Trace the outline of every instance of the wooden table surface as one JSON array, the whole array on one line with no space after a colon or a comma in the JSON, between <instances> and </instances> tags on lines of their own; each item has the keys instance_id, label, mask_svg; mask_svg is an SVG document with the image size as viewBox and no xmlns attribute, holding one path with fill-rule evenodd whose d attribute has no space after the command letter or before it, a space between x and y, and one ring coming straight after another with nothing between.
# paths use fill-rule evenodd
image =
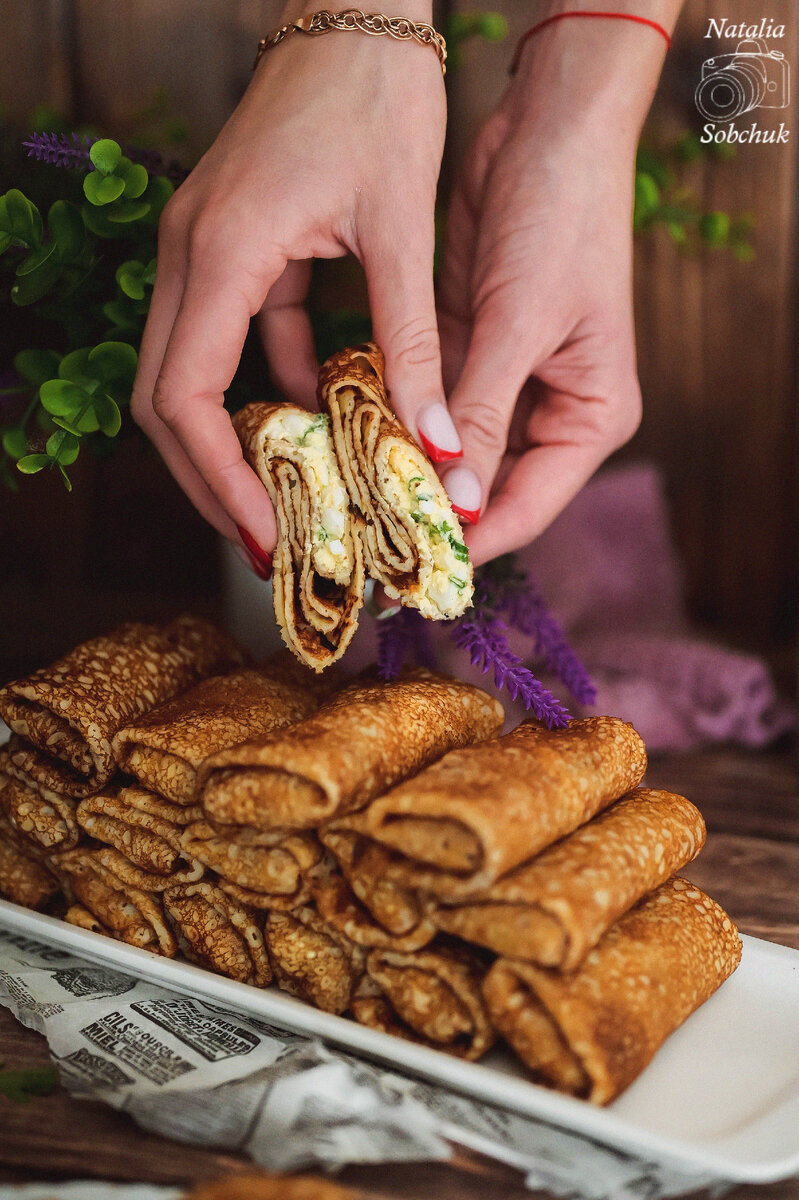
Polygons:
<instances>
[{"instance_id":1,"label":"wooden table surface","mask_svg":"<svg viewBox=\"0 0 799 1200\"><path fill-rule=\"evenodd\" d=\"M799 746L763 754L724 750L658 757L650 765L647 783L687 794L702 810L709 826L708 845L687 874L729 909L742 931L799 948ZM0 1096L0 1181L88 1178L187 1184L246 1168L241 1157L193 1148L144 1133L126 1116L98 1104L74 1101L63 1089L20 1106ZM457 1153L451 1163L350 1167L341 1178L370 1197L408 1200L532 1200L519 1174L467 1153ZM0 1009L0 1059L9 1068L43 1065L49 1061L44 1038L18 1025L6 1010ZM740 1187L730 1194L733 1200L799 1200L799 1179L761 1187Z\"/></svg>"}]
</instances>

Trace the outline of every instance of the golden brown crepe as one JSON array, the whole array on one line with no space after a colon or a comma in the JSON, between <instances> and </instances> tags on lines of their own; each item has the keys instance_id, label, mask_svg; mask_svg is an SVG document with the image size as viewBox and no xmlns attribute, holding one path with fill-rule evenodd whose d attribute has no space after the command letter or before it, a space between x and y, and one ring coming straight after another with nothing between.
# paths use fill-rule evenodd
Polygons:
<instances>
[{"instance_id":1,"label":"golden brown crepe","mask_svg":"<svg viewBox=\"0 0 799 1200\"><path fill-rule=\"evenodd\" d=\"M116 768L111 742L115 734L134 719L207 676L217 674L241 662L241 654L226 635L201 618L185 615L162 627L138 624L123 625L109 634L81 644L57 662L0 689L0 714L13 731L33 743L40 751L64 762L97 789L108 781Z\"/></svg>"},{"instance_id":2,"label":"golden brown crepe","mask_svg":"<svg viewBox=\"0 0 799 1200\"><path fill-rule=\"evenodd\" d=\"M344 1188L327 1179L295 1176L289 1177L249 1172L231 1175L198 1186L185 1196L183 1200L363 1200L363 1195Z\"/></svg>"},{"instance_id":3,"label":"golden brown crepe","mask_svg":"<svg viewBox=\"0 0 799 1200\"><path fill-rule=\"evenodd\" d=\"M435 946L410 954L388 949L374 949L367 957L367 970L370 980L380 989L391 1010L390 1014L370 997L368 989L361 989L353 1001L352 1012L358 1021L402 1036L408 1030L417 1038L434 1047L470 1060L481 1058L493 1044L494 1036L481 993L481 982L484 970L479 960L469 953Z\"/></svg>"},{"instance_id":4,"label":"golden brown crepe","mask_svg":"<svg viewBox=\"0 0 799 1200\"><path fill-rule=\"evenodd\" d=\"M326 417L290 404L274 405L255 403L247 405L234 417L234 425L245 454L269 493L277 514L278 540L273 561L275 615L286 645L303 662L317 672L323 670L341 657L355 632L365 581L362 546L333 450Z\"/></svg>"},{"instance_id":5,"label":"golden brown crepe","mask_svg":"<svg viewBox=\"0 0 799 1200\"><path fill-rule=\"evenodd\" d=\"M324 920L358 945L369 948L389 948L401 951L415 951L427 945L436 934L436 927L429 918L421 918L407 934L397 935L391 933L375 919L371 912L360 902L342 874L333 856L311 875L311 888L317 911Z\"/></svg>"},{"instance_id":6,"label":"golden brown crepe","mask_svg":"<svg viewBox=\"0 0 799 1200\"><path fill-rule=\"evenodd\" d=\"M201 816L201 810L175 804L144 788L134 785L107 789L80 802L77 812L78 823L88 836L105 845L96 852L96 859L126 883L146 891L161 891L174 884L198 881L204 874L204 865L187 854L181 843L185 825Z\"/></svg>"},{"instance_id":7,"label":"golden brown crepe","mask_svg":"<svg viewBox=\"0 0 799 1200\"><path fill-rule=\"evenodd\" d=\"M269 911L266 917L264 934L276 980L282 989L307 1001L323 1011L339 1014L347 1009L355 986L364 972L365 952L337 929L326 922L309 906L289 912Z\"/></svg>"},{"instance_id":8,"label":"golden brown crepe","mask_svg":"<svg viewBox=\"0 0 799 1200\"><path fill-rule=\"evenodd\" d=\"M181 950L187 958L218 973L238 981L262 987L271 982L272 974L257 914L251 909L238 903L217 886L207 881L181 885L168 889L164 894L164 906L176 932Z\"/></svg>"},{"instance_id":9,"label":"golden brown crepe","mask_svg":"<svg viewBox=\"0 0 799 1200\"><path fill-rule=\"evenodd\" d=\"M343 818L332 830L348 830L376 840L402 855L386 865L386 877L404 885L426 889L445 901L463 898L488 887L502 875L580 825L640 782L647 764L644 743L631 725L610 716L574 720L563 730L548 731L536 722L525 722L506 736L454 751L373 802L363 813Z\"/></svg>"},{"instance_id":10,"label":"golden brown crepe","mask_svg":"<svg viewBox=\"0 0 799 1200\"><path fill-rule=\"evenodd\" d=\"M335 857L356 901L393 941L363 940L362 945L391 945L399 949L416 949L426 945L434 935L436 927L431 920L434 903L415 889L404 887L386 877L386 869L396 855L379 844L357 835L329 827L320 831L320 839ZM326 905L339 907L339 896L331 892L330 899L316 898L321 910ZM362 921L359 913L354 919ZM356 941L362 940L351 934Z\"/></svg>"},{"instance_id":11,"label":"golden brown crepe","mask_svg":"<svg viewBox=\"0 0 799 1200\"><path fill-rule=\"evenodd\" d=\"M24 841L3 815L0 815L0 896L25 907L40 910L60 891L59 882L38 857L30 852Z\"/></svg>"},{"instance_id":12,"label":"golden brown crepe","mask_svg":"<svg viewBox=\"0 0 799 1200\"><path fill-rule=\"evenodd\" d=\"M666 1038L733 973L740 960L741 943L735 926L720 906L690 883L675 876L615 923L575 972L566 974L517 960L498 959L484 981L484 994L492 1021L526 1065L547 1084L600 1104L609 1103L641 1073Z\"/></svg>"},{"instance_id":13,"label":"golden brown crepe","mask_svg":"<svg viewBox=\"0 0 799 1200\"><path fill-rule=\"evenodd\" d=\"M359 681L337 693L312 716L286 730L213 755L202 764L198 774L198 795L212 823L246 825L259 829L278 827L313 828L332 816L359 808L381 792L451 749L497 733L504 715L500 703L474 686L424 671L391 682Z\"/></svg>"},{"instance_id":14,"label":"golden brown crepe","mask_svg":"<svg viewBox=\"0 0 799 1200\"><path fill-rule=\"evenodd\" d=\"M101 923L90 911L80 904L73 904L67 909L63 919L68 923L73 925L104 936L108 936L108 932Z\"/></svg>"},{"instance_id":15,"label":"golden brown crepe","mask_svg":"<svg viewBox=\"0 0 799 1200\"><path fill-rule=\"evenodd\" d=\"M12 734L2 751L2 771L15 778L46 798L54 794L72 801L92 794L100 788L96 779L83 776L67 764L45 754L16 734Z\"/></svg>"},{"instance_id":16,"label":"golden brown crepe","mask_svg":"<svg viewBox=\"0 0 799 1200\"><path fill-rule=\"evenodd\" d=\"M179 804L192 804L196 785L196 771L203 759L220 750L261 734L266 734L294 723L313 712L318 705L317 695L310 681L290 681L281 669L271 670L268 666L262 670L245 669L207 679L139 719L116 735L112 746L121 769L135 775L142 784Z\"/></svg>"},{"instance_id":17,"label":"golden brown crepe","mask_svg":"<svg viewBox=\"0 0 799 1200\"><path fill-rule=\"evenodd\" d=\"M643 788L629 794L587 824L508 875L465 905L439 908L432 918L442 930L501 954L568 971L575 969L606 931L629 908L692 860L705 842L705 824L698 810L682 796Z\"/></svg>"},{"instance_id":18,"label":"golden brown crepe","mask_svg":"<svg viewBox=\"0 0 799 1200\"><path fill-rule=\"evenodd\" d=\"M363 518L362 530L368 573L384 585L388 595L434 620L449 619L461 615L471 603L473 594L473 570L458 519L430 460L393 412L384 386L384 355L374 343L368 343L333 355L321 368L318 392L320 407L329 414L335 452L352 503Z\"/></svg>"},{"instance_id":19,"label":"golden brown crepe","mask_svg":"<svg viewBox=\"0 0 799 1200\"><path fill-rule=\"evenodd\" d=\"M90 912L110 935L116 939L170 958L177 954L177 942L168 925L160 896L125 883L101 862L99 856L102 852L80 846L72 850L52 855L51 863L71 904L77 903Z\"/></svg>"},{"instance_id":20,"label":"golden brown crepe","mask_svg":"<svg viewBox=\"0 0 799 1200\"><path fill-rule=\"evenodd\" d=\"M196 821L184 831L182 841L184 853L191 859L198 861L218 874L220 887L240 901L253 907L289 909L307 904L310 898L309 874L322 858L323 849L315 834L282 830L258 831L235 827L223 832L204 821Z\"/></svg>"},{"instance_id":21,"label":"golden brown crepe","mask_svg":"<svg viewBox=\"0 0 799 1200\"><path fill-rule=\"evenodd\" d=\"M0 752L0 810L8 821L19 833L29 852L33 849L48 852L59 849L69 849L76 845L81 834L76 816L76 805L73 799L58 794L43 786L36 790L5 771L11 760L7 752L3 748Z\"/></svg>"}]
</instances>

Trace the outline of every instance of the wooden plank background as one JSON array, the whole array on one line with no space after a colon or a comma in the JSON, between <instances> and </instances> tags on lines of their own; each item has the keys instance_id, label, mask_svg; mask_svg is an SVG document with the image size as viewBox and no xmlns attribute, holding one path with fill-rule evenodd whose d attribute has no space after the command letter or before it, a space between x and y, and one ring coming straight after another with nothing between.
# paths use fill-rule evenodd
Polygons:
<instances>
[{"instance_id":1,"label":"wooden plank background","mask_svg":"<svg viewBox=\"0 0 799 1200\"><path fill-rule=\"evenodd\" d=\"M676 539L684 559L691 612L709 631L748 648L766 650L794 678L799 579L799 400L796 365L797 299L797 134L793 128L789 145L744 147L733 163L702 162L693 169L692 183L708 207L756 215L756 261L744 265L722 251L682 256L664 234L639 239L636 257L636 309L645 415L641 430L625 455L652 458L662 465L674 507ZM184 0L0 0L6 50L0 59L0 100L6 112L22 121L37 103L49 101L76 123L92 121L110 133L123 132L159 87L167 90L173 111L189 121L189 156L199 153L225 120L248 80L254 43L280 11L277 0L206 0L201 6ZM212 608L217 589L212 543L145 451L128 448L111 471L106 463L84 469L92 481L61 504L47 483L25 484L19 497L0 504L0 539L16 548L16 582L0 581L0 606L10 621L0 659L16 664L38 638L37 655L57 636L42 618L48 593L64 587L74 616L64 638L86 632L77 626L129 615L133 591L141 612L153 613L197 592L199 552L204 558L200 591ZM534 19L537 5L507 0L490 6L506 14L511 32L505 45L471 44L450 80L450 129L446 176L503 88L512 40ZM687 0L651 120L661 130L676 130L698 125L693 93L701 62L713 49L704 38L709 16L760 21L761 0L736 0L723 15L713 0ZM108 570L98 586L96 528L108 520L108 489L119 499L119 476L133 489L134 503L110 520L119 543L134 546L134 556L106 544L100 559ZM799 71L799 0L783 0L779 15L787 34L780 44L790 64ZM163 506L175 514L167 540ZM42 539L59 567L42 554ZM797 110L792 104L785 116L790 126ZM448 9L476 7L454 0ZM20 605L20 587L30 603Z\"/></svg>"}]
</instances>

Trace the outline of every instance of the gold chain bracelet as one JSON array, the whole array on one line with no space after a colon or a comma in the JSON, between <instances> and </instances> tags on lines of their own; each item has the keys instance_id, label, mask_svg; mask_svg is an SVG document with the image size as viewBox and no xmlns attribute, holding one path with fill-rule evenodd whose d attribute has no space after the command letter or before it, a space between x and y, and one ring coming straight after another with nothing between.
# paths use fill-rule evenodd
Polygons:
<instances>
[{"instance_id":1,"label":"gold chain bracelet","mask_svg":"<svg viewBox=\"0 0 799 1200\"><path fill-rule=\"evenodd\" d=\"M445 38L431 25L412 21L403 17L389 17L383 14L366 14L361 10L353 8L338 13L322 10L295 20L270 32L260 40L253 70L255 69L264 53L295 33L318 35L337 30L362 32L371 35L384 35L403 40L411 39L434 48L441 64L442 74L446 73L446 62L447 52Z\"/></svg>"}]
</instances>

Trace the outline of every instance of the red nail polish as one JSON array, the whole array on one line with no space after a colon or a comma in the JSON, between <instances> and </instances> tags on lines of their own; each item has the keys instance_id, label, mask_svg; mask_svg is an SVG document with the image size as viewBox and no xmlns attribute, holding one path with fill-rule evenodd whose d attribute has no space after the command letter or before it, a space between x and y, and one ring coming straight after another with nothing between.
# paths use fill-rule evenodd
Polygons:
<instances>
[{"instance_id":1,"label":"red nail polish","mask_svg":"<svg viewBox=\"0 0 799 1200\"><path fill-rule=\"evenodd\" d=\"M449 451L442 449L429 440L420 430L416 431L424 449L431 460L435 463L441 463L457 459L463 457L463 450L453 451Z\"/></svg>"},{"instance_id":2,"label":"red nail polish","mask_svg":"<svg viewBox=\"0 0 799 1200\"><path fill-rule=\"evenodd\" d=\"M249 532L237 524L237 529L256 573L262 580L267 580L271 577L273 560L272 555L261 548Z\"/></svg>"},{"instance_id":3,"label":"red nail polish","mask_svg":"<svg viewBox=\"0 0 799 1200\"><path fill-rule=\"evenodd\" d=\"M476 525L479 520L481 509L468 510L453 504L451 506L454 512L471 524Z\"/></svg>"}]
</instances>

